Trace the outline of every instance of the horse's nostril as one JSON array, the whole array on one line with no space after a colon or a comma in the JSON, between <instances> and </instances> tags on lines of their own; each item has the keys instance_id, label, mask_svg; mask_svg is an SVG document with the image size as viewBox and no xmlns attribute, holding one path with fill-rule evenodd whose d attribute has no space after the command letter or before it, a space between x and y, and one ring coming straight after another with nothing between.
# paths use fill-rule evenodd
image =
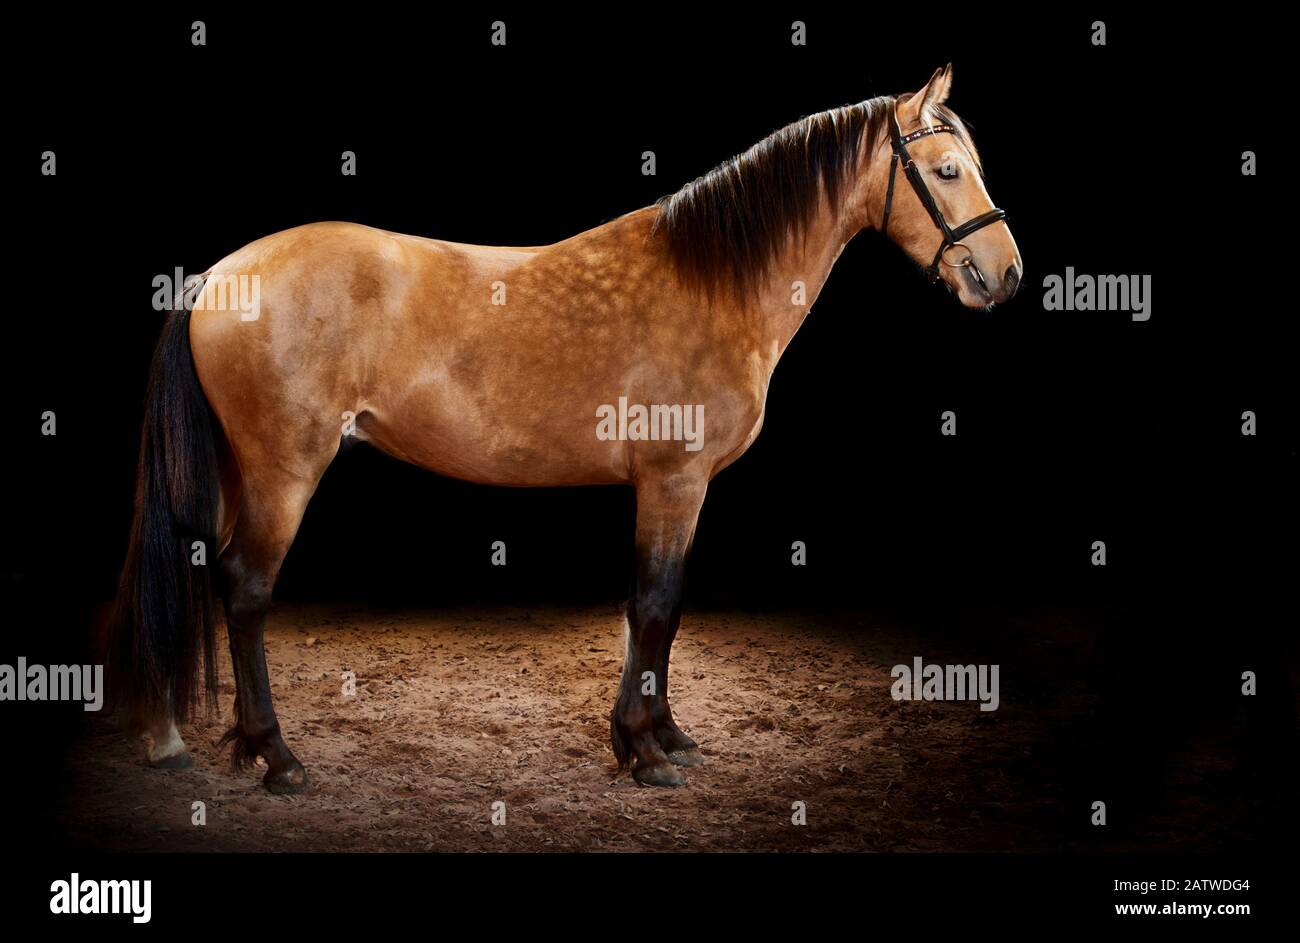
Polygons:
<instances>
[{"instance_id":1,"label":"horse's nostril","mask_svg":"<svg viewBox=\"0 0 1300 943\"><path fill-rule=\"evenodd\" d=\"M1012 264L1006 271L1004 277L1004 286L1008 299L1013 296L1017 292L1020 280L1020 272L1016 265Z\"/></svg>"}]
</instances>

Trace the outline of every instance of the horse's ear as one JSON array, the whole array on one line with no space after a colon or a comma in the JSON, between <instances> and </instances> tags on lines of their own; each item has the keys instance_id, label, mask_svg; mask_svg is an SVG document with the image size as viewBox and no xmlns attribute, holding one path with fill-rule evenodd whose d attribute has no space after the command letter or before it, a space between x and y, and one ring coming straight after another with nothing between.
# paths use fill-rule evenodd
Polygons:
<instances>
[{"instance_id":1,"label":"horse's ear","mask_svg":"<svg viewBox=\"0 0 1300 943\"><path fill-rule=\"evenodd\" d=\"M930 84L933 90L929 104L936 105L944 104L950 93L953 75L952 63L950 62L943 67L937 83L932 79Z\"/></svg>"},{"instance_id":2,"label":"horse's ear","mask_svg":"<svg viewBox=\"0 0 1300 943\"><path fill-rule=\"evenodd\" d=\"M944 103L948 96L952 81L952 66L950 62L946 67L937 69L925 86L904 101L899 104L899 115L901 123L906 124L910 121L920 121L922 110Z\"/></svg>"}]
</instances>

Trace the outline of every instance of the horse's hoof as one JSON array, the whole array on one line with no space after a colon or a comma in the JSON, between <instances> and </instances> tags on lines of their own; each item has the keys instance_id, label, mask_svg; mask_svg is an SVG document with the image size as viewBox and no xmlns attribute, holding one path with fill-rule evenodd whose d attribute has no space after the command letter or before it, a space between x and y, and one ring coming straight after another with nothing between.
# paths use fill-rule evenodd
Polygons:
<instances>
[{"instance_id":1,"label":"horse's hoof","mask_svg":"<svg viewBox=\"0 0 1300 943\"><path fill-rule=\"evenodd\" d=\"M305 793L308 787L308 779L305 769L299 763L280 771L269 771L263 778L264 785L272 794L281 795L291 795Z\"/></svg>"},{"instance_id":2,"label":"horse's hoof","mask_svg":"<svg viewBox=\"0 0 1300 943\"><path fill-rule=\"evenodd\" d=\"M673 764L660 762L652 765L645 765L639 766L633 770L633 778L641 785L663 787L675 787L684 785L686 781L685 777Z\"/></svg>"},{"instance_id":3,"label":"horse's hoof","mask_svg":"<svg viewBox=\"0 0 1300 943\"><path fill-rule=\"evenodd\" d=\"M186 750L175 754L158 758L150 757L148 761L151 768L166 770L179 770L190 769L195 765L192 755Z\"/></svg>"},{"instance_id":4,"label":"horse's hoof","mask_svg":"<svg viewBox=\"0 0 1300 943\"><path fill-rule=\"evenodd\" d=\"M704 764L704 757L698 748L693 747L683 749L671 752L667 754L668 759L673 765L683 767L696 767Z\"/></svg>"}]
</instances>

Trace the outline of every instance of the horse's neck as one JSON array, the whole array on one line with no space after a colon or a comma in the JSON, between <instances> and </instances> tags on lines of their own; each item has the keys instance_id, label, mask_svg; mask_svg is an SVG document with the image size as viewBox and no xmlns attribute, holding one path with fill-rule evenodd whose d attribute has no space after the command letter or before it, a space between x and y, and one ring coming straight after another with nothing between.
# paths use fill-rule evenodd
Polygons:
<instances>
[{"instance_id":1,"label":"horse's neck","mask_svg":"<svg viewBox=\"0 0 1300 943\"><path fill-rule=\"evenodd\" d=\"M825 207L810 223L805 235L792 237L786 248L774 261L765 285L758 298L760 340L765 346L775 343L778 358L803 322L830 274L832 268L849 240L857 231L844 214Z\"/></svg>"}]
</instances>

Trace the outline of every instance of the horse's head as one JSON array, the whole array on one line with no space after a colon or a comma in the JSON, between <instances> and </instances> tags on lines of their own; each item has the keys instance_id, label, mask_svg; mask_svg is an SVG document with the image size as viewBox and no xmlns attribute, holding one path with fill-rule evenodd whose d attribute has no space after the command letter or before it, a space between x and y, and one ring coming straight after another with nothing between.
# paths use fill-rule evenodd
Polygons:
<instances>
[{"instance_id":1,"label":"horse's head","mask_svg":"<svg viewBox=\"0 0 1300 943\"><path fill-rule=\"evenodd\" d=\"M944 106L952 84L952 65L937 70L922 90L895 100L872 164L873 189L883 210L875 223L914 260L925 267L932 281L942 279L967 307L984 308L1009 300L1019 287L1023 270L1021 258L1002 211L995 208L985 187L980 159L961 120Z\"/></svg>"}]
</instances>

